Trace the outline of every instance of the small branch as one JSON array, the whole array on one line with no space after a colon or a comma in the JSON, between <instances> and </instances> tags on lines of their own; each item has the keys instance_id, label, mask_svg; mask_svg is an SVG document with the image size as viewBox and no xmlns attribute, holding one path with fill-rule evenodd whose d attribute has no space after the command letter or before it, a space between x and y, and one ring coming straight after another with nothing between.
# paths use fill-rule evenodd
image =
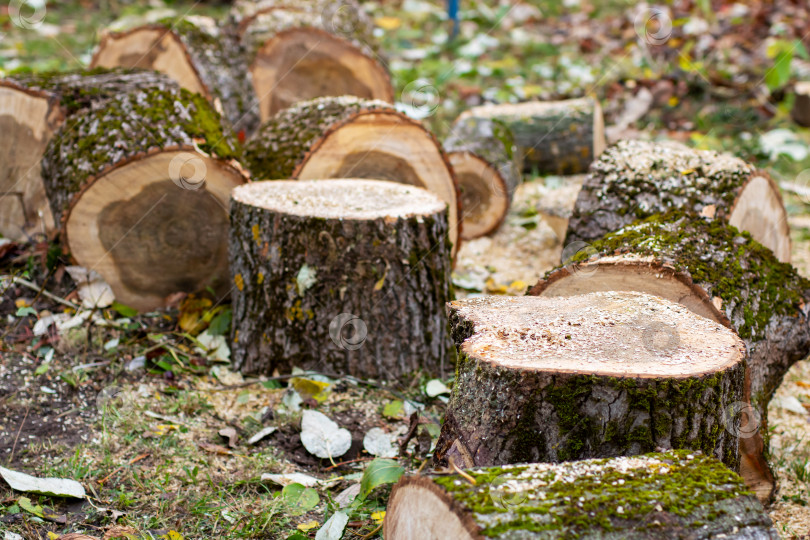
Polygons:
<instances>
[{"instance_id":1,"label":"small branch","mask_svg":"<svg viewBox=\"0 0 810 540\"><path fill-rule=\"evenodd\" d=\"M63 305L76 310L80 310L80 306L57 296L49 292L32 282L19 277L6 275L7 276L0 276L0 279L10 279L14 283L20 284L33 290L45 297Z\"/></svg>"},{"instance_id":2,"label":"small branch","mask_svg":"<svg viewBox=\"0 0 810 540\"><path fill-rule=\"evenodd\" d=\"M399 456L406 456L406 450L407 446L410 441L415 435L418 428L419 422L418 423L419 417L418 412L413 412L410 417L410 423L408 431L404 437L399 441Z\"/></svg>"},{"instance_id":3,"label":"small branch","mask_svg":"<svg viewBox=\"0 0 810 540\"><path fill-rule=\"evenodd\" d=\"M113 476L125 468L121 466L110 473L102 479L97 481L100 485L102 485ZM128 462L128 465L131 465L150 456L150 453L144 453L134 458Z\"/></svg>"}]
</instances>

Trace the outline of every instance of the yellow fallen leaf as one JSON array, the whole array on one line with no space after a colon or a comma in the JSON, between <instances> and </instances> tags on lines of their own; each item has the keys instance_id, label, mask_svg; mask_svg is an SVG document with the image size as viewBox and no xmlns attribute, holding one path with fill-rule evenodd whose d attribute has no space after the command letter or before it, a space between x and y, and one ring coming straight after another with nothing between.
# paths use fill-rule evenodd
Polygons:
<instances>
[{"instance_id":1,"label":"yellow fallen leaf","mask_svg":"<svg viewBox=\"0 0 810 540\"><path fill-rule=\"evenodd\" d=\"M318 522L314 520L311 521L303 523L297 525L297 529L298 529L305 532L319 526Z\"/></svg>"},{"instance_id":2,"label":"yellow fallen leaf","mask_svg":"<svg viewBox=\"0 0 810 540\"><path fill-rule=\"evenodd\" d=\"M674 107L678 105L679 101L678 97L674 96L673 96L668 99L668 104L670 107Z\"/></svg>"},{"instance_id":3,"label":"yellow fallen leaf","mask_svg":"<svg viewBox=\"0 0 810 540\"><path fill-rule=\"evenodd\" d=\"M15 300L15 305L18 309L19 308L29 307L31 304L29 300L24 298L19 298Z\"/></svg>"},{"instance_id":4,"label":"yellow fallen leaf","mask_svg":"<svg viewBox=\"0 0 810 540\"><path fill-rule=\"evenodd\" d=\"M371 514L371 518L375 521L375 523L379 525L383 522L386 512L384 511L379 511Z\"/></svg>"},{"instance_id":5,"label":"yellow fallen leaf","mask_svg":"<svg viewBox=\"0 0 810 540\"><path fill-rule=\"evenodd\" d=\"M488 278L485 284L487 292L495 294L505 294L507 291L507 287L503 285L496 284L492 278Z\"/></svg>"},{"instance_id":6,"label":"yellow fallen leaf","mask_svg":"<svg viewBox=\"0 0 810 540\"><path fill-rule=\"evenodd\" d=\"M290 379L290 383L293 387L302 397L306 398L311 397L317 401L322 402L326 400L328 396L328 392L327 390L330 384L325 382L304 378L299 378L298 377Z\"/></svg>"},{"instance_id":7,"label":"yellow fallen leaf","mask_svg":"<svg viewBox=\"0 0 810 540\"><path fill-rule=\"evenodd\" d=\"M514 280L509 286L510 289L517 290L521 290L526 288L527 287L527 283L521 280Z\"/></svg>"},{"instance_id":8,"label":"yellow fallen leaf","mask_svg":"<svg viewBox=\"0 0 810 540\"><path fill-rule=\"evenodd\" d=\"M385 30L393 30L399 28L401 25L401 20L397 17L388 16L384 16L375 19L376 25Z\"/></svg>"},{"instance_id":9,"label":"yellow fallen leaf","mask_svg":"<svg viewBox=\"0 0 810 540\"><path fill-rule=\"evenodd\" d=\"M48 533L47 531L47 536L48 540L55 540L59 538L61 536L53 532L49 531Z\"/></svg>"}]
</instances>

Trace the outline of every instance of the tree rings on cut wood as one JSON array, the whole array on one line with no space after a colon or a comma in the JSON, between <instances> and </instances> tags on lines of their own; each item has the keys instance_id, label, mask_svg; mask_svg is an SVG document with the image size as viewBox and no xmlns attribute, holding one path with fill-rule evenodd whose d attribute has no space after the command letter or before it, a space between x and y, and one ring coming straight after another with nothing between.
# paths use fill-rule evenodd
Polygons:
<instances>
[{"instance_id":1,"label":"tree rings on cut wood","mask_svg":"<svg viewBox=\"0 0 810 540\"><path fill-rule=\"evenodd\" d=\"M161 75L150 72L117 71L99 72L52 73L17 75L0 81L0 189L0 235L20 241L38 233L51 233L55 227L41 175L41 161L48 142L64 121L67 116L117 94L125 88L137 86L171 85L170 81Z\"/></svg>"},{"instance_id":2,"label":"tree rings on cut wood","mask_svg":"<svg viewBox=\"0 0 810 540\"><path fill-rule=\"evenodd\" d=\"M578 98L569 100L545 102L532 101L516 104L482 105L466 111L459 116L458 122L472 117L498 119L508 125L521 152L524 172L543 174L568 175L586 172L592 161L605 149L604 121L601 108L597 100L590 98Z\"/></svg>"},{"instance_id":3,"label":"tree rings on cut wood","mask_svg":"<svg viewBox=\"0 0 810 540\"><path fill-rule=\"evenodd\" d=\"M455 124L452 132L443 145L455 173L461 197L462 221L462 239L469 240L494 233L506 217L515 190L520 181L519 156L510 130L504 123L492 119L470 117Z\"/></svg>"},{"instance_id":4,"label":"tree rings on cut wood","mask_svg":"<svg viewBox=\"0 0 810 540\"><path fill-rule=\"evenodd\" d=\"M715 538L777 540L779 535L761 504L749 492L740 478L721 463L698 452L680 450L639 456L580 461L558 464L536 463L472 469L445 475L405 476L393 487L384 520L383 533L386 540L482 540L490 538L505 540L553 539L559 538L639 540L685 538L696 540L710 540Z\"/></svg>"},{"instance_id":5,"label":"tree rings on cut wood","mask_svg":"<svg viewBox=\"0 0 810 540\"><path fill-rule=\"evenodd\" d=\"M724 415L728 406L742 400L746 352L743 343L734 332L667 300L646 294L622 292L601 292L571 297L484 297L451 302L448 307L451 330L459 355L456 367L456 380L434 456L438 464L447 465L451 457L458 466L486 466L521 462L558 461L640 454L660 448L701 450L736 470L739 465L738 442L732 426L726 427Z\"/></svg>"},{"instance_id":6,"label":"tree rings on cut wood","mask_svg":"<svg viewBox=\"0 0 810 540\"><path fill-rule=\"evenodd\" d=\"M281 5L277 2L249 4L248 9L241 9L239 31L247 52L253 84L259 100L262 121L266 121L277 112L298 102L325 96L353 95L366 99L377 99L393 103L394 93L389 74L380 58L378 40L373 36L374 24L355 0L303 0L290 5Z\"/></svg>"},{"instance_id":7,"label":"tree rings on cut wood","mask_svg":"<svg viewBox=\"0 0 810 540\"><path fill-rule=\"evenodd\" d=\"M810 281L804 278L789 264L778 261L772 251L759 244L748 234L715 219L702 218L679 211L674 211L625 226L619 231L607 235L572 257L562 266L549 273L528 292L546 297L561 297L601 291L634 291L657 295L683 305L698 314L731 327L743 338L750 353L748 369L745 405L734 413L744 415L741 432L742 475L763 501L770 497L774 488L773 479L765 460L767 427L767 405L789 368L810 353Z\"/></svg>"},{"instance_id":8,"label":"tree rings on cut wood","mask_svg":"<svg viewBox=\"0 0 810 540\"><path fill-rule=\"evenodd\" d=\"M772 250L780 261L789 262L791 249L789 225L779 189L767 174L731 155L691 149L677 143L657 143L641 141L621 141L606 151L593 165L580 192L569 224L566 244L577 242L591 242L640 218L678 208L708 217L715 217L751 234L759 242Z\"/></svg>"},{"instance_id":9,"label":"tree rings on cut wood","mask_svg":"<svg viewBox=\"0 0 810 540\"><path fill-rule=\"evenodd\" d=\"M218 26L212 17L189 16L178 20L166 20L117 32L105 32L91 62L91 67L135 67L155 70L166 74L179 83L181 87L206 97L231 125L234 130L249 135L259 126L258 106L252 87L244 50L234 28L228 25Z\"/></svg>"},{"instance_id":10,"label":"tree rings on cut wood","mask_svg":"<svg viewBox=\"0 0 810 540\"><path fill-rule=\"evenodd\" d=\"M164 89L134 89L71 117L70 127L49 142L43 161L43 177L53 213L62 225L63 247L77 264L98 272L110 285L118 301L141 311L163 306L173 293L202 291L211 287L218 296L228 294L227 207L230 190L247 180L236 160L238 144L205 98L172 85Z\"/></svg>"},{"instance_id":11,"label":"tree rings on cut wood","mask_svg":"<svg viewBox=\"0 0 810 540\"><path fill-rule=\"evenodd\" d=\"M453 171L435 137L419 123L398 112L389 104L379 101L370 101L351 96L320 98L298 104L282 111L262 126L246 146L245 158L253 178L258 180L285 179L364 178L386 180L420 187L432 192L448 205L449 233L455 255L459 241L459 199Z\"/></svg>"},{"instance_id":12,"label":"tree rings on cut wood","mask_svg":"<svg viewBox=\"0 0 810 540\"><path fill-rule=\"evenodd\" d=\"M445 203L423 189L389 182L357 179L335 179L324 181L290 181L256 182L238 188L232 193L230 251L232 278L234 285L232 351L233 364L244 373L272 373L298 367L333 373L392 380L420 369L433 374L444 373L453 354L444 306L450 297L450 253Z\"/></svg>"}]
</instances>

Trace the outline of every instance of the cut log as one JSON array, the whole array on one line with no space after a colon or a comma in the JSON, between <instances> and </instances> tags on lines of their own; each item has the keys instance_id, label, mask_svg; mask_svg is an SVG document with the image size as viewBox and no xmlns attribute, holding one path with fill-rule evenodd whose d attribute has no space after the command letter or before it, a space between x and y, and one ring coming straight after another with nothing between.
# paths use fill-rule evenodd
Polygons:
<instances>
[{"instance_id":1,"label":"cut log","mask_svg":"<svg viewBox=\"0 0 810 540\"><path fill-rule=\"evenodd\" d=\"M610 148L594 163L579 195L569 224L566 243L581 242L589 243L638 219L676 208L681 208L709 217L715 217L751 234L758 241L772 250L780 261L789 262L791 249L790 232L786 213L778 187L767 174L731 155L690 149L677 143L655 143L640 141L622 141Z\"/></svg>"},{"instance_id":2,"label":"cut log","mask_svg":"<svg viewBox=\"0 0 810 540\"><path fill-rule=\"evenodd\" d=\"M257 182L234 189L231 204L230 260L234 286L232 350L233 365L244 373L288 372L294 366L331 373L393 380L420 369L435 375L444 374L452 353L444 306L450 295L450 250L445 203L425 190L384 181L340 179L325 181L291 181Z\"/></svg>"},{"instance_id":3,"label":"cut log","mask_svg":"<svg viewBox=\"0 0 810 540\"><path fill-rule=\"evenodd\" d=\"M403 477L392 490L384 520L383 533L386 540L482 540L489 538L507 540L552 539L558 538L656 540L679 538L706 540L717 538L744 540L777 540L779 535L761 504L747 490L740 477L715 460L701 454L680 450L633 457L580 461L560 464L536 463L472 469L457 474Z\"/></svg>"},{"instance_id":4,"label":"cut log","mask_svg":"<svg viewBox=\"0 0 810 540\"><path fill-rule=\"evenodd\" d=\"M567 175L585 172L593 161L605 149L604 120L599 102L591 97L548 102L526 102L518 104L485 105L473 108L461 114L457 122L473 117L499 119L508 125L521 152L524 172L546 175L550 174Z\"/></svg>"},{"instance_id":5,"label":"cut log","mask_svg":"<svg viewBox=\"0 0 810 540\"><path fill-rule=\"evenodd\" d=\"M494 233L506 217L515 190L520 181L519 155L509 128L497 120L470 117L456 123L451 134L445 142L444 147L456 175L461 198L462 220L462 239L469 240Z\"/></svg>"},{"instance_id":6,"label":"cut log","mask_svg":"<svg viewBox=\"0 0 810 540\"><path fill-rule=\"evenodd\" d=\"M699 316L680 305L658 297L638 293L602 292L565 298L521 297L484 297L451 302L448 307L452 335L458 351L455 382L434 456L436 464L447 465L452 458L458 466L490 466L510 463L570 460L640 454L660 448L701 450L736 470L739 466L738 441L733 429L726 429L725 409L743 398L745 348L738 336L722 325Z\"/></svg>"},{"instance_id":7,"label":"cut log","mask_svg":"<svg viewBox=\"0 0 810 540\"><path fill-rule=\"evenodd\" d=\"M773 492L773 479L766 461L767 405L789 368L810 353L810 283L789 264L779 262L771 251L758 243L748 234L717 220L695 217L678 210L632 224L595 242L554 270L530 290L529 294L547 297L559 297L602 291L636 291L660 296L681 304L698 314L726 325L736 330L745 342L750 354L745 401L750 402L753 410L743 412L755 418L753 424L740 439L744 478L763 500L767 500Z\"/></svg>"},{"instance_id":8,"label":"cut log","mask_svg":"<svg viewBox=\"0 0 810 540\"><path fill-rule=\"evenodd\" d=\"M41 159L49 141L68 115L115 95L127 88L171 84L164 76L150 72L127 72L119 70L110 72L49 73L33 75L18 75L0 81L0 148L0 235L22 242L33 234L51 233L55 226L41 177Z\"/></svg>"},{"instance_id":9,"label":"cut log","mask_svg":"<svg viewBox=\"0 0 810 540\"><path fill-rule=\"evenodd\" d=\"M205 98L171 84L162 90L133 88L119 96L71 116L69 129L63 129L49 143L43 159L42 174L52 211L62 227L63 247L78 265L97 271L110 285L118 301L141 311L163 306L172 293L201 291L210 287L218 294L228 293L227 224L227 203L230 190L247 180L236 161L238 143Z\"/></svg>"},{"instance_id":10,"label":"cut log","mask_svg":"<svg viewBox=\"0 0 810 540\"><path fill-rule=\"evenodd\" d=\"M804 127L810 127L810 81L795 83L794 90L795 98L791 112L791 116L796 123Z\"/></svg>"},{"instance_id":11,"label":"cut log","mask_svg":"<svg viewBox=\"0 0 810 540\"><path fill-rule=\"evenodd\" d=\"M185 89L205 96L226 119L236 133L252 134L259 125L258 105L253 91L244 50L234 28L230 26L218 27L213 19L205 17L190 16L179 20L173 19L129 29L123 32L105 32L91 62L91 67L135 67L155 70L166 74L178 82Z\"/></svg>"},{"instance_id":12,"label":"cut log","mask_svg":"<svg viewBox=\"0 0 810 540\"><path fill-rule=\"evenodd\" d=\"M261 119L265 122L277 112L298 102L325 96L352 95L367 99L377 99L393 103L394 94L390 76L381 59L378 41L373 35L374 24L355 0L303 0L287 6L275 2L250 4L239 11L239 31L244 43L256 94L259 99Z\"/></svg>"},{"instance_id":13,"label":"cut log","mask_svg":"<svg viewBox=\"0 0 810 540\"><path fill-rule=\"evenodd\" d=\"M379 101L371 101L349 96L318 98L284 110L263 125L246 146L245 159L253 178L262 180L287 179L362 178L386 180L422 187L435 194L448 205L449 232L454 255L459 245L459 199L453 171L435 137L419 123L398 112L389 104Z\"/></svg>"}]
</instances>

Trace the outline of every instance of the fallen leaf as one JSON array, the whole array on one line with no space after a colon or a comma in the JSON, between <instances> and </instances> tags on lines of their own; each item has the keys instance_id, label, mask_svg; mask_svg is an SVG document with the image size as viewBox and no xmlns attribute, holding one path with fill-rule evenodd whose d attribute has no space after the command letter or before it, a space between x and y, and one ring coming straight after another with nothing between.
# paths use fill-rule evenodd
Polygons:
<instances>
[{"instance_id":1,"label":"fallen leaf","mask_svg":"<svg viewBox=\"0 0 810 540\"><path fill-rule=\"evenodd\" d=\"M430 397L435 397L442 394L446 394L450 393L450 389L439 379L435 379L428 381L425 387L425 393Z\"/></svg>"},{"instance_id":2,"label":"fallen leaf","mask_svg":"<svg viewBox=\"0 0 810 540\"><path fill-rule=\"evenodd\" d=\"M111 306L115 298L111 288L96 271L86 269L80 266L67 266L66 269L68 273L77 284L77 291L83 307L90 309L93 308L103 308Z\"/></svg>"},{"instance_id":3,"label":"fallen leaf","mask_svg":"<svg viewBox=\"0 0 810 540\"><path fill-rule=\"evenodd\" d=\"M786 410L802 416L806 416L807 412L800 401L795 396L787 396L785 397L777 397L773 399L771 403L778 408Z\"/></svg>"},{"instance_id":4,"label":"fallen leaf","mask_svg":"<svg viewBox=\"0 0 810 540\"><path fill-rule=\"evenodd\" d=\"M395 461L388 459L378 459L373 460L367 467L364 472L361 481L361 487L359 497L364 500L376 487L385 484L394 483L401 477L404 472L404 468Z\"/></svg>"},{"instance_id":5,"label":"fallen leaf","mask_svg":"<svg viewBox=\"0 0 810 540\"><path fill-rule=\"evenodd\" d=\"M361 483L356 483L340 492L336 497L335 495L334 501L340 509L345 508L356 498L360 491L361 487Z\"/></svg>"},{"instance_id":6,"label":"fallen leaf","mask_svg":"<svg viewBox=\"0 0 810 540\"><path fill-rule=\"evenodd\" d=\"M307 451L316 456L324 459L338 457L346 453L351 445L351 433L337 424L320 412L309 410L304 410L302 416L302 423L301 440Z\"/></svg>"},{"instance_id":7,"label":"fallen leaf","mask_svg":"<svg viewBox=\"0 0 810 540\"><path fill-rule=\"evenodd\" d=\"M315 540L338 540L342 537L349 518L345 512L337 511L332 515L316 533Z\"/></svg>"},{"instance_id":8,"label":"fallen leaf","mask_svg":"<svg viewBox=\"0 0 810 540\"><path fill-rule=\"evenodd\" d=\"M310 530L316 527L318 527L319 523L317 521L313 520L308 522L298 524L296 528L300 530L305 532Z\"/></svg>"},{"instance_id":9,"label":"fallen leaf","mask_svg":"<svg viewBox=\"0 0 810 540\"><path fill-rule=\"evenodd\" d=\"M198 445L201 449L209 453L221 455L233 455L233 452L227 448L221 445L204 442L199 442Z\"/></svg>"},{"instance_id":10,"label":"fallen leaf","mask_svg":"<svg viewBox=\"0 0 810 540\"><path fill-rule=\"evenodd\" d=\"M377 426L369 430L364 437L363 442L363 447L368 453L377 457L390 458L396 457L398 453L398 449L394 445L395 435L387 432Z\"/></svg>"},{"instance_id":11,"label":"fallen leaf","mask_svg":"<svg viewBox=\"0 0 810 540\"><path fill-rule=\"evenodd\" d=\"M52 478L39 478L1 467L0 468L0 475L8 484L14 490L53 496L66 497L83 498L86 496L85 491L80 483L72 479Z\"/></svg>"},{"instance_id":12,"label":"fallen leaf","mask_svg":"<svg viewBox=\"0 0 810 540\"><path fill-rule=\"evenodd\" d=\"M389 418L401 418L404 413L404 403L400 400L396 400L388 403L384 406L382 413L383 416Z\"/></svg>"},{"instance_id":13,"label":"fallen leaf","mask_svg":"<svg viewBox=\"0 0 810 540\"><path fill-rule=\"evenodd\" d=\"M265 473L261 475L261 481L270 481L282 486L286 486L295 483L300 484L306 487L313 487L319 483L318 479L302 473L293 472L295 473L277 474L273 474Z\"/></svg>"},{"instance_id":14,"label":"fallen leaf","mask_svg":"<svg viewBox=\"0 0 810 540\"><path fill-rule=\"evenodd\" d=\"M288 512L292 515L302 515L316 507L320 500L318 493L313 489L302 485L298 483L293 483L286 486L282 489L281 496Z\"/></svg>"},{"instance_id":15,"label":"fallen leaf","mask_svg":"<svg viewBox=\"0 0 810 540\"><path fill-rule=\"evenodd\" d=\"M250 445L254 445L277 430L277 428L272 426L264 428L258 432L248 439L247 443Z\"/></svg>"},{"instance_id":16,"label":"fallen leaf","mask_svg":"<svg viewBox=\"0 0 810 540\"><path fill-rule=\"evenodd\" d=\"M382 523L384 519L386 512L387 511L376 511L378 512L373 512L371 515L371 519L378 525Z\"/></svg>"},{"instance_id":17,"label":"fallen leaf","mask_svg":"<svg viewBox=\"0 0 810 540\"><path fill-rule=\"evenodd\" d=\"M222 429L217 433L223 438L227 439L228 446L231 448L235 448L236 442L238 439L238 435L234 427L227 427Z\"/></svg>"}]
</instances>

